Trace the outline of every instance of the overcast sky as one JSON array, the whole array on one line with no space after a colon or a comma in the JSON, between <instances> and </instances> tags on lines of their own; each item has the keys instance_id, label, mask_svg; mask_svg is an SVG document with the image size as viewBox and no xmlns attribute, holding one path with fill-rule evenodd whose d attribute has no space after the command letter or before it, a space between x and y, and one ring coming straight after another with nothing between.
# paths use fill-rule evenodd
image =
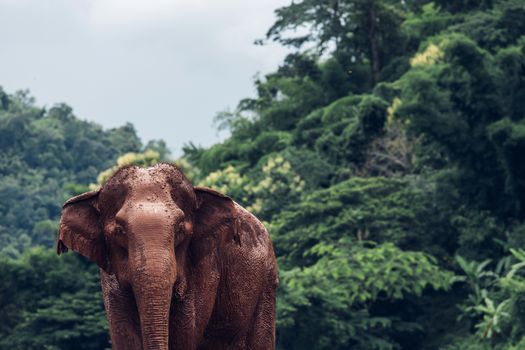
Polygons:
<instances>
[{"instance_id":1,"label":"overcast sky","mask_svg":"<svg viewBox=\"0 0 525 350\"><path fill-rule=\"evenodd\" d=\"M262 37L274 21L274 9L289 4L289 0L0 0L0 51L0 84L8 94L21 89L29 89L39 105L51 106L62 101L71 106L79 118L97 122L107 128L121 125L128 121L134 124L143 141L161 138L167 141L175 155L179 155L183 144L190 141L208 147L225 136L218 135L212 124L215 114L229 107L233 109L241 98L254 95L253 78L257 72L266 73L275 69L285 56L286 50L277 45L255 46L252 41Z\"/></svg>"}]
</instances>

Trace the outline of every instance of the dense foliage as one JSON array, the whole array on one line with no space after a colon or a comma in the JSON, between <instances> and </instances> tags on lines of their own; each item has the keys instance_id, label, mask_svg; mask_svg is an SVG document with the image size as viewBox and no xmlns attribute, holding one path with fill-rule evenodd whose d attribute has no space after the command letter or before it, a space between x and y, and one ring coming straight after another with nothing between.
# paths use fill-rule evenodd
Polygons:
<instances>
[{"instance_id":1,"label":"dense foliage","mask_svg":"<svg viewBox=\"0 0 525 350\"><path fill-rule=\"evenodd\" d=\"M32 247L16 260L9 259L5 257L0 258L1 285L0 314L2 321L0 328L1 335L0 348L5 349L103 349L108 346L108 328L103 308L96 265L75 256L58 257L53 251Z\"/></svg>"},{"instance_id":2,"label":"dense foliage","mask_svg":"<svg viewBox=\"0 0 525 350\"><path fill-rule=\"evenodd\" d=\"M272 235L280 266L280 283L278 303L278 348L284 350L307 349L486 349L515 350L525 348L525 66L525 4L518 0L448 1L341 0L337 1L298 0L276 11L276 21L260 44L272 39L295 49L276 71L256 80L257 96L240 101L236 110L217 114L217 127L230 129L230 138L207 149L188 144L178 162L193 182L225 192L265 221ZM78 257L56 258L43 248L28 248L35 245L51 246L62 199L108 177L117 166L130 163L149 165L167 157L164 143L157 141L142 147L131 125L106 131L95 125L77 120L67 106L59 105L48 111L37 108L26 93L1 94L0 122L1 178L0 228L2 285L0 291L0 347L14 349L100 349L109 345L93 267Z\"/></svg>"},{"instance_id":3,"label":"dense foliage","mask_svg":"<svg viewBox=\"0 0 525 350\"><path fill-rule=\"evenodd\" d=\"M100 170L109 167L120 154L142 150L142 145L131 124L105 131L98 125L77 119L73 114L71 108L65 105L57 105L48 110L35 106L33 99L25 92L20 92L10 96L0 90L1 105L0 110L0 196L0 251L5 255L13 257L32 245L42 245L50 248L54 243L57 221L63 201L73 194L83 191L90 182L94 182Z\"/></svg>"}]
</instances>

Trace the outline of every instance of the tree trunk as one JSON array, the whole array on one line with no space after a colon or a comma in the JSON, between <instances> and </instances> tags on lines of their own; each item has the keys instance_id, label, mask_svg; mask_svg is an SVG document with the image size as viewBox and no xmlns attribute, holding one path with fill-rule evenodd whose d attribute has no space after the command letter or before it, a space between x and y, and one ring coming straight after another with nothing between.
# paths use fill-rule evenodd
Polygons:
<instances>
[{"instance_id":1,"label":"tree trunk","mask_svg":"<svg viewBox=\"0 0 525 350\"><path fill-rule=\"evenodd\" d=\"M377 17L375 0L370 0L368 3L368 20L369 24L368 31L368 35L370 46L370 59L372 80L374 85L380 80L380 62L379 47L376 24Z\"/></svg>"}]
</instances>

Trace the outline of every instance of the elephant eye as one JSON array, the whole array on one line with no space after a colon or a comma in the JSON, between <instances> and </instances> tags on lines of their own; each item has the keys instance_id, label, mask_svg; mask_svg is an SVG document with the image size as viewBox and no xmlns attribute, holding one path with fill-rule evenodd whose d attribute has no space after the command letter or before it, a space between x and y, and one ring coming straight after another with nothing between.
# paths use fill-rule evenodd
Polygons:
<instances>
[{"instance_id":1,"label":"elephant eye","mask_svg":"<svg viewBox=\"0 0 525 350\"><path fill-rule=\"evenodd\" d=\"M118 225L115 228L115 233L119 235L124 235L125 233L125 232L122 226Z\"/></svg>"},{"instance_id":2,"label":"elephant eye","mask_svg":"<svg viewBox=\"0 0 525 350\"><path fill-rule=\"evenodd\" d=\"M184 232L185 228L184 223L184 221L180 221L182 222L178 223L177 228L177 232Z\"/></svg>"}]
</instances>

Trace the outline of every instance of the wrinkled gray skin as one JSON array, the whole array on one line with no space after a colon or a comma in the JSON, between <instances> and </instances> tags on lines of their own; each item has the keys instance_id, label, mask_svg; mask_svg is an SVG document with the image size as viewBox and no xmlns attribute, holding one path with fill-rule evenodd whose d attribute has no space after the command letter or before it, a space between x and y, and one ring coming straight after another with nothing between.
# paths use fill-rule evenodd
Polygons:
<instances>
[{"instance_id":1,"label":"wrinkled gray skin","mask_svg":"<svg viewBox=\"0 0 525 350\"><path fill-rule=\"evenodd\" d=\"M64 205L58 237L58 253L65 252L69 248L89 258L100 266L103 297L109 324L113 349L121 350L140 349L155 350L194 349L274 349L275 337L275 292L277 285L277 269L275 257L268 233L256 218L226 196L206 188L194 188L175 165L160 164L151 168L143 169L133 166L120 169L99 191L86 193L71 199Z\"/></svg>"}]
</instances>

